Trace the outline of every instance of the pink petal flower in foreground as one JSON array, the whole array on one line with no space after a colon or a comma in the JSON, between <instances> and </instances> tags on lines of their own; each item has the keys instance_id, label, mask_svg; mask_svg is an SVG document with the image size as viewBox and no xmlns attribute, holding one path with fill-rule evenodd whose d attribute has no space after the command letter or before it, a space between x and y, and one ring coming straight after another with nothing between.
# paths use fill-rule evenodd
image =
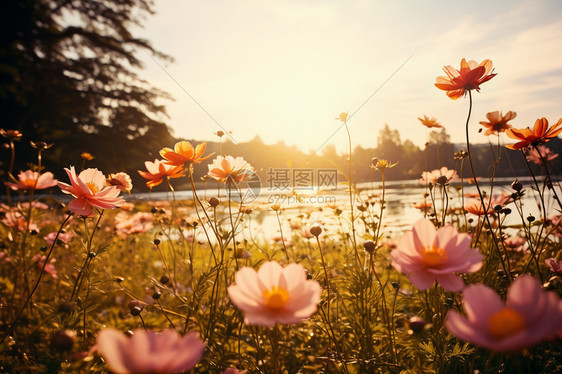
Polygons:
<instances>
[{"instance_id":1,"label":"pink petal flower in foreground","mask_svg":"<svg viewBox=\"0 0 562 374\"><path fill-rule=\"evenodd\" d=\"M13 190L19 190L24 189L33 190L37 190L49 188L57 185L57 180L53 178L54 176L51 172L47 172L42 174L31 170L21 171L18 175L18 183L5 183Z\"/></svg>"},{"instance_id":2,"label":"pink petal flower in foreground","mask_svg":"<svg viewBox=\"0 0 562 374\"><path fill-rule=\"evenodd\" d=\"M468 286L463 293L463 302L466 318L455 311L450 311L446 318L445 325L450 333L461 339L497 352L511 352L520 350L538 343L544 340L556 337L562 330L562 301L554 292L545 292L541 287L539 281L529 275L524 275L515 280L509 288L505 305L493 289L480 284Z\"/></svg>"},{"instance_id":3,"label":"pink petal flower in foreground","mask_svg":"<svg viewBox=\"0 0 562 374\"><path fill-rule=\"evenodd\" d=\"M118 373L174 373L186 371L192 369L201 358L204 352L205 344L192 332L182 337L176 330L166 330L161 333L156 333L152 331L139 329L135 330L132 337L128 337L119 331L109 328L99 331L97 339L97 349L113 372Z\"/></svg>"},{"instance_id":4,"label":"pink petal flower in foreground","mask_svg":"<svg viewBox=\"0 0 562 374\"><path fill-rule=\"evenodd\" d=\"M68 208L74 213L81 216L90 216L92 213L92 207L103 209L111 209L122 206L125 202L122 197L118 197L120 190L114 186L107 186L105 177L103 173L97 169L90 168L83 171L77 176L74 167L71 166L70 170L65 168L65 170L71 182L71 185L60 182L58 184L63 193L72 195L76 198L68 204Z\"/></svg>"},{"instance_id":5,"label":"pink petal flower in foreground","mask_svg":"<svg viewBox=\"0 0 562 374\"><path fill-rule=\"evenodd\" d=\"M414 225L412 231L408 231L401 239L396 249L391 252L392 264L395 269L408 275L412 283L420 290L428 289L435 281L448 291L460 291L464 286L462 279L453 273L472 273L478 271L482 265L482 254L470 248L471 239L469 235L464 233L459 234L453 226L448 225L436 230L434 225L428 219L420 219Z\"/></svg>"},{"instance_id":6,"label":"pink petal flower in foreground","mask_svg":"<svg viewBox=\"0 0 562 374\"><path fill-rule=\"evenodd\" d=\"M228 294L232 302L244 312L246 323L269 327L278 322L284 324L298 323L311 316L317 309L322 290L317 281L307 280L305 269L299 264L293 263L283 268L277 262L271 261L263 264L257 272L253 268L244 267L237 272L235 276L236 284L228 286Z\"/></svg>"}]
</instances>

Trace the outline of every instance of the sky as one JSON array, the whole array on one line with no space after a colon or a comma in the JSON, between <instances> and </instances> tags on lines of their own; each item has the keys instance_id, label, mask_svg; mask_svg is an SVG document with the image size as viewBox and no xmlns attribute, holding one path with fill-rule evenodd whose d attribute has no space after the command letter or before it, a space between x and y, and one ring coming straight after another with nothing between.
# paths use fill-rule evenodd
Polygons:
<instances>
[{"instance_id":1,"label":"sky","mask_svg":"<svg viewBox=\"0 0 562 374\"><path fill-rule=\"evenodd\" d=\"M420 147L426 142L426 131L417 118L425 114L438 119L456 143L464 142L464 126L468 110L468 98L453 101L433 85L445 64L459 68L461 58L479 61L491 58L497 76L481 86L481 92L475 93L471 124L471 142L487 142L486 137L477 131L487 112L512 110L518 114L511 124L517 127L532 126L536 118L545 117L553 124L562 116L562 2L553 0L472 2L441 1L283 0L196 1L192 0L155 0L156 14L148 17L136 34L149 40L156 49L173 57L175 61L168 63L143 52L139 56L144 63L143 78L153 85L170 93L175 101L165 101L169 116L166 120L177 137L201 140L218 140L214 133L220 130L232 132L232 142L249 141L257 135L268 144L283 141L304 151L320 151L324 145L332 143L342 152L347 148L347 135L335 117L341 112L353 114L349 122L353 146L376 147L378 133L385 124L400 131L402 141L409 139Z\"/></svg>"}]
</instances>

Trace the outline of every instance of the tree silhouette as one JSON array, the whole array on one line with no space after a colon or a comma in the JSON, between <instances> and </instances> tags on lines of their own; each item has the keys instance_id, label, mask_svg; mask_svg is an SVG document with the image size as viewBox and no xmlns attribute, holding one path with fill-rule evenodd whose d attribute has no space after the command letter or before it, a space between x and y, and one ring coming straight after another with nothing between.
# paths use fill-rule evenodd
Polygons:
<instances>
[{"instance_id":1,"label":"tree silhouette","mask_svg":"<svg viewBox=\"0 0 562 374\"><path fill-rule=\"evenodd\" d=\"M29 139L55 143L55 147L45 153L53 168L80 162L80 153L87 150L96 157L93 163L108 172L125 169L134 170L138 168L141 160L150 159L150 153L173 140L164 122L165 108L156 103L158 98L167 97L165 93L152 87L137 75L142 65L137 56L140 50L165 60L169 58L154 49L148 41L134 37L131 32L132 27L140 26L143 17L152 13L152 0L18 0L1 2L0 9L0 108L3 128L20 130ZM22 157L29 151L23 142L19 148ZM32 161L25 157L18 158L23 163Z\"/></svg>"}]
</instances>

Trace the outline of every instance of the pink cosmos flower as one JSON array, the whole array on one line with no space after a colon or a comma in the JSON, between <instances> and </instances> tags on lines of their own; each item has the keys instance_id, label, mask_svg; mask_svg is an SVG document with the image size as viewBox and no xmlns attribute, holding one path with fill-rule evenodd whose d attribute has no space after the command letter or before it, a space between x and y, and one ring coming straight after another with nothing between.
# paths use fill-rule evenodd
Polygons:
<instances>
[{"instance_id":1,"label":"pink cosmos flower","mask_svg":"<svg viewBox=\"0 0 562 374\"><path fill-rule=\"evenodd\" d=\"M45 210L49 209L49 206L46 204L38 201L34 201L31 203L31 207L37 209L41 210ZM25 211L29 210L30 204L29 202L24 202L22 203L21 204L21 209L23 209Z\"/></svg>"},{"instance_id":2,"label":"pink cosmos flower","mask_svg":"<svg viewBox=\"0 0 562 374\"><path fill-rule=\"evenodd\" d=\"M109 186L113 186L117 187L120 191L126 192L130 192L133 186L132 187L132 182L131 178L128 174L123 172L121 172L114 174L110 174L107 179L107 185Z\"/></svg>"},{"instance_id":3,"label":"pink cosmos flower","mask_svg":"<svg viewBox=\"0 0 562 374\"><path fill-rule=\"evenodd\" d=\"M61 243L66 244L72 240L76 235L73 231L68 231L70 232L63 232L59 234L58 239ZM57 232L52 232L50 233L44 237L44 240L50 245L52 245L57 235Z\"/></svg>"},{"instance_id":4,"label":"pink cosmos flower","mask_svg":"<svg viewBox=\"0 0 562 374\"><path fill-rule=\"evenodd\" d=\"M527 240L523 237L517 235L515 236L511 236L503 240L503 243L506 248L511 251L516 252L528 252L525 245Z\"/></svg>"},{"instance_id":5,"label":"pink cosmos flower","mask_svg":"<svg viewBox=\"0 0 562 374\"><path fill-rule=\"evenodd\" d=\"M466 318L462 316L456 311L450 311L446 318L445 325L450 333L461 339L497 352L511 352L520 350L556 336L562 331L562 303L559 297L553 292L545 292L542 288L539 281L528 275L523 275L515 280L509 288L505 305L497 294L490 288L481 284L468 286L463 293L463 302Z\"/></svg>"},{"instance_id":6,"label":"pink cosmos flower","mask_svg":"<svg viewBox=\"0 0 562 374\"><path fill-rule=\"evenodd\" d=\"M459 234L451 224L436 230L434 225L428 219L420 219L414 225L412 231L408 231L401 239L396 249L391 252L392 264L395 269L408 275L412 283L420 290L428 289L435 281L448 291L460 291L464 286L462 279L453 273L472 273L481 269L483 256L476 250L470 249L471 237L465 233Z\"/></svg>"},{"instance_id":7,"label":"pink cosmos flower","mask_svg":"<svg viewBox=\"0 0 562 374\"><path fill-rule=\"evenodd\" d=\"M458 175L455 170L450 170L446 167L442 167L439 169L435 169L430 172L426 171L422 172L422 176L419 180L420 185L425 185L430 182L437 185L437 179L441 176L445 176L448 182L454 181L458 179Z\"/></svg>"},{"instance_id":8,"label":"pink cosmos flower","mask_svg":"<svg viewBox=\"0 0 562 374\"><path fill-rule=\"evenodd\" d=\"M509 201L510 197L509 195L505 195L494 195L491 199L488 197L484 197L484 206L482 202L479 197L476 199L472 199L466 202L464 206L464 210L469 213L479 216L483 216L487 213L489 215L494 213L494 207L497 205L503 206ZM485 205L486 209L483 209Z\"/></svg>"},{"instance_id":9,"label":"pink cosmos flower","mask_svg":"<svg viewBox=\"0 0 562 374\"><path fill-rule=\"evenodd\" d=\"M543 164L542 158L543 159L547 162L551 161L557 158L559 154L552 152L552 150L543 145L537 145L538 150L533 147L528 147L525 152L527 160L532 162L537 165L541 165Z\"/></svg>"},{"instance_id":10,"label":"pink cosmos flower","mask_svg":"<svg viewBox=\"0 0 562 374\"><path fill-rule=\"evenodd\" d=\"M246 370L241 371L235 368L230 367L232 368L228 368L224 371L220 373L223 374L245 374L246 372Z\"/></svg>"},{"instance_id":11,"label":"pink cosmos flower","mask_svg":"<svg viewBox=\"0 0 562 374\"><path fill-rule=\"evenodd\" d=\"M201 358L204 352L205 344L192 332L182 337L176 330L166 330L161 333L156 333L152 331L139 329L134 330L132 337L128 337L119 331L109 328L99 331L97 339L97 349L113 372L120 373L173 373L182 372L192 369Z\"/></svg>"},{"instance_id":12,"label":"pink cosmos flower","mask_svg":"<svg viewBox=\"0 0 562 374\"><path fill-rule=\"evenodd\" d=\"M229 156L224 157L219 155L213 162L211 165L208 165L209 170L208 175L212 178L222 183L239 183L239 182L251 179L255 174L255 169L241 157L236 158Z\"/></svg>"},{"instance_id":13,"label":"pink cosmos flower","mask_svg":"<svg viewBox=\"0 0 562 374\"><path fill-rule=\"evenodd\" d=\"M53 178L54 176L51 172L47 172L42 174L31 170L24 171L20 171L18 175L18 183L13 183L5 182L12 190L18 190L22 189L31 190L37 190L49 188L57 185L57 180Z\"/></svg>"},{"instance_id":14,"label":"pink cosmos flower","mask_svg":"<svg viewBox=\"0 0 562 374\"><path fill-rule=\"evenodd\" d=\"M320 298L322 290L317 281L307 280L306 272L302 265L294 263L290 264L284 268L276 262L272 261L263 264L257 272L253 268L244 267L237 272L235 276L236 284L228 286L228 294L232 302L244 312L245 323L271 327L276 323L289 324L298 323L309 317L316 311Z\"/></svg>"},{"instance_id":15,"label":"pink cosmos flower","mask_svg":"<svg viewBox=\"0 0 562 374\"><path fill-rule=\"evenodd\" d=\"M0 263L7 263L11 262L11 258L5 253L6 252L0 251Z\"/></svg>"},{"instance_id":16,"label":"pink cosmos flower","mask_svg":"<svg viewBox=\"0 0 562 374\"><path fill-rule=\"evenodd\" d=\"M13 210L6 212L1 222L7 226L12 228L17 231L25 231L26 229L31 232L32 231L39 231L39 227L34 223L30 220L28 228L27 220L20 212Z\"/></svg>"},{"instance_id":17,"label":"pink cosmos flower","mask_svg":"<svg viewBox=\"0 0 562 374\"><path fill-rule=\"evenodd\" d=\"M550 258L544 261L546 262L546 263L549 267L551 271L558 274L562 274L562 260L557 260L554 258Z\"/></svg>"},{"instance_id":18,"label":"pink cosmos flower","mask_svg":"<svg viewBox=\"0 0 562 374\"><path fill-rule=\"evenodd\" d=\"M44 272L47 274L51 275L52 278L57 279L58 279L57 271L54 264L57 260L55 258L51 258L47 264L45 266L46 257L45 255L41 255L39 254L32 257L32 262L34 262L36 267L38 271L41 271L44 265L45 265Z\"/></svg>"},{"instance_id":19,"label":"pink cosmos flower","mask_svg":"<svg viewBox=\"0 0 562 374\"><path fill-rule=\"evenodd\" d=\"M122 206L125 202L123 198L118 196L120 192L118 188L114 186L107 186L105 177L103 173L97 169L91 168L84 170L77 177L74 167L71 166L70 170L65 168L65 170L71 182L71 185L61 182L57 183L63 193L72 195L76 198L68 204L68 208L74 213L81 216L90 216L92 213L92 207L103 209L111 209Z\"/></svg>"},{"instance_id":20,"label":"pink cosmos flower","mask_svg":"<svg viewBox=\"0 0 562 374\"><path fill-rule=\"evenodd\" d=\"M128 235L138 233L146 232L153 228L153 214L145 212L137 212L130 217L125 219L121 217L117 216L116 219L118 222L115 227L119 234Z\"/></svg>"},{"instance_id":21,"label":"pink cosmos flower","mask_svg":"<svg viewBox=\"0 0 562 374\"><path fill-rule=\"evenodd\" d=\"M310 231L310 227L308 226L304 226L302 229L302 237L305 239L312 239L314 237Z\"/></svg>"}]
</instances>

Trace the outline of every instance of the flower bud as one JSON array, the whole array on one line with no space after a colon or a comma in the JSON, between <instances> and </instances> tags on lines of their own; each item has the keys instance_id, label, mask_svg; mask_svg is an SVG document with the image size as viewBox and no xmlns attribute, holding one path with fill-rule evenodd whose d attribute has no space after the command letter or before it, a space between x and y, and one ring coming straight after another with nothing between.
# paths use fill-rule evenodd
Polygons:
<instances>
[{"instance_id":1,"label":"flower bud","mask_svg":"<svg viewBox=\"0 0 562 374\"><path fill-rule=\"evenodd\" d=\"M373 253L376 247L375 243L371 240L368 240L363 243L363 245L364 249L369 253Z\"/></svg>"},{"instance_id":2,"label":"flower bud","mask_svg":"<svg viewBox=\"0 0 562 374\"><path fill-rule=\"evenodd\" d=\"M130 309L130 311L131 315L135 316L139 316L141 314L142 310L142 308L138 306L136 306Z\"/></svg>"},{"instance_id":3,"label":"flower bud","mask_svg":"<svg viewBox=\"0 0 562 374\"><path fill-rule=\"evenodd\" d=\"M165 275L163 275L160 279L160 283L165 285L166 284L169 282L169 277Z\"/></svg>"},{"instance_id":4,"label":"flower bud","mask_svg":"<svg viewBox=\"0 0 562 374\"><path fill-rule=\"evenodd\" d=\"M216 197L213 197L209 199L209 205L214 208L218 206L220 204L220 200Z\"/></svg>"},{"instance_id":5,"label":"flower bud","mask_svg":"<svg viewBox=\"0 0 562 374\"><path fill-rule=\"evenodd\" d=\"M321 226L319 225L315 225L310 228L310 233L316 237L317 237L321 234L323 230Z\"/></svg>"},{"instance_id":6,"label":"flower bud","mask_svg":"<svg viewBox=\"0 0 562 374\"><path fill-rule=\"evenodd\" d=\"M520 192L522 188L522 184L517 180L515 180L511 185L512 189L515 189L513 190Z\"/></svg>"},{"instance_id":7,"label":"flower bud","mask_svg":"<svg viewBox=\"0 0 562 374\"><path fill-rule=\"evenodd\" d=\"M62 330L57 332L53 335L51 339L51 343L52 347L58 350L63 351L68 351L72 349L76 336L77 335L75 331L66 329L67 330Z\"/></svg>"},{"instance_id":8,"label":"flower bud","mask_svg":"<svg viewBox=\"0 0 562 374\"><path fill-rule=\"evenodd\" d=\"M414 316L409 319L409 323L410 327L414 332L418 332L422 330L425 326L426 324L425 320L418 316Z\"/></svg>"}]
</instances>

